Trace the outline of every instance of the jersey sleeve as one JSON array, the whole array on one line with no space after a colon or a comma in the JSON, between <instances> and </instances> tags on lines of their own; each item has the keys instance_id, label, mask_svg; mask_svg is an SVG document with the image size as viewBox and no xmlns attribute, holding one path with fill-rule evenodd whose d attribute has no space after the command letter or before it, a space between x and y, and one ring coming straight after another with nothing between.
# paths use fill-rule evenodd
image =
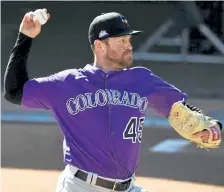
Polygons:
<instances>
[{"instance_id":1,"label":"jersey sleeve","mask_svg":"<svg viewBox=\"0 0 224 192\"><path fill-rule=\"evenodd\" d=\"M60 92L60 86L65 80L69 73L69 71L63 71L46 77L42 77L29 80L25 83L23 90L22 105L22 107L26 108L39 109L43 109L48 110L52 109L54 100L56 100L57 96Z\"/></svg>"},{"instance_id":2,"label":"jersey sleeve","mask_svg":"<svg viewBox=\"0 0 224 192\"><path fill-rule=\"evenodd\" d=\"M152 71L145 69L148 71L144 71L148 74L145 74L146 76L147 81L145 81L145 85L146 87L145 89L147 93L148 103L149 101L149 105L148 107L152 109L161 116L168 117L172 106L175 102L180 101L186 101L187 97L188 97L186 93L184 93L179 89L173 85L169 83L163 79L154 74Z\"/></svg>"},{"instance_id":3,"label":"jersey sleeve","mask_svg":"<svg viewBox=\"0 0 224 192\"><path fill-rule=\"evenodd\" d=\"M50 75L52 76L38 78L32 79L27 81L25 84L23 89L22 106L25 108L41 109L45 109L47 110L51 108L52 107L51 98L52 100L55 96L58 90L57 87L58 89L57 83L58 85L57 79L55 75Z\"/></svg>"}]
</instances>

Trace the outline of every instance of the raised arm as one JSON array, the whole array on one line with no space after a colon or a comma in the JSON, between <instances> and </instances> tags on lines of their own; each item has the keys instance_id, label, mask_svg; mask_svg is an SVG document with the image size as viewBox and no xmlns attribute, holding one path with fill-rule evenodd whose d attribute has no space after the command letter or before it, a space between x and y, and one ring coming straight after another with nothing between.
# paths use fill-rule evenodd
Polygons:
<instances>
[{"instance_id":1,"label":"raised arm","mask_svg":"<svg viewBox=\"0 0 224 192\"><path fill-rule=\"evenodd\" d=\"M18 36L14 47L12 50L5 73L4 78L4 96L6 100L12 103L21 105L23 94L23 90L25 83L29 80L29 76L27 70L27 61L30 50L32 43L33 38L35 38L41 31L41 25L38 21L34 22L33 20L34 14L34 12L28 12L30 13L26 13L20 25ZM51 15L47 14L46 8L45 10L44 10L48 16L48 20L50 16Z\"/></svg>"},{"instance_id":2,"label":"raised arm","mask_svg":"<svg viewBox=\"0 0 224 192\"><path fill-rule=\"evenodd\" d=\"M30 49L32 42L32 38L29 37L20 32L19 32L17 40L13 49L11 53L7 67L5 72L4 81L4 96L6 100L14 104L21 104L22 97L24 84L29 80L29 78L27 70L27 60Z\"/></svg>"},{"instance_id":3,"label":"raised arm","mask_svg":"<svg viewBox=\"0 0 224 192\"><path fill-rule=\"evenodd\" d=\"M51 76L34 79L29 79L27 68L27 61L29 53L31 48L32 42L35 37L40 34L41 30L41 25L37 19L34 23L34 14L45 14L47 21L50 17L45 8L36 12L32 12L26 13L20 25L18 36L14 47L12 50L5 73L4 78L4 98L8 101L14 104L23 105L24 107L33 108L50 109L50 103L49 101L51 97L49 94L54 94L57 86L57 75L51 75Z\"/></svg>"}]
</instances>

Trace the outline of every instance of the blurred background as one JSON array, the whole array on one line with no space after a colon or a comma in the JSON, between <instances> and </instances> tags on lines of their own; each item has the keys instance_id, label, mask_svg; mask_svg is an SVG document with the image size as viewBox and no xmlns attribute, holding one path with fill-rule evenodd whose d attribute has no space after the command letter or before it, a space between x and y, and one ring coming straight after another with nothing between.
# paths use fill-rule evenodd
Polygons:
<instances>
[{"instance_id":1,"label":"blurred background","mask_svg":"<svg viewBox=\"0 0 224 192\"><path fill-rule=\"evenodd\" d=\"M207 114L219 119L224 124L224 7L223 1L155 2L124 1L116 2L103 1L81 2L37 2L33 1L21 2L1 2L1 47L1 84L3 92L3 84L4 74L10 53L15 43L20 23L25 13L40 8L46 8L51 15L49 22L44 26L40 35L34 40L29 59L28 69L31 78L45 76L70 68L82 68L88 63L92 63L93 57L87 37L88 27L94 17L104 12L119 12L126 16L132 28L146 31L142 35L133 37L134 55L134 65L147 67L156 74L188 94L190 103L203 109ZM169 191L176 192L193 191L213 192L224 191L224 144L218 149L207 151L198 148L178 136L169 125L166 119L162 119L149 110L146 119L139 167L136 173L141 182L145 179L152 179L141 184L154 192ZM64 167L62 149L62 143L63 139L59 128L52 117L50 112L38 110L39 111L25 110L18 106L12 105L2 98L1 117L1 148L1 159L3 175L3 189L8 192L14 191L15 187L19 191L44 191L54 191L55 184L57 177L50 177L56 179L51 182L42 182L38 179L28 182L24 182L23 173L17 171L33 170L54 171L58 174ZM168 184L170 180L180 182L189 182L196 185L181 185L179 189L176 183L173 187ZM158 179L159 186L155 184L153 179ZM12 178L16 173L20 178ZM34 182L40 181L35 188ZM31 179L30 175L26 175L27 179ZM38 174L34 174L36 179ZM196 188L200 184L201 188Z\"/></svg>"}]
</instances>

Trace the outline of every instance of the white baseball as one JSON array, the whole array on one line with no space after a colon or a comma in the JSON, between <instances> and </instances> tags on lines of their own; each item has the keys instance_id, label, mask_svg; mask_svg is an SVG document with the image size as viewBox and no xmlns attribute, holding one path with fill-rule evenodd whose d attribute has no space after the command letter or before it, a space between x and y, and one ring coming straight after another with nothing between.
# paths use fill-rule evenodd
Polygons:
<instances>
[{"instance_id":1,"label":"white baseball","mask_svg":"<svg viewBox=\"0 0 224 192\"><path fill-rule=\"evenodd\" d=\"M33 20L34 22L37 21L42 25L43 25L47 22L48 18L48 16L46 10L42 9L38 9L35 11L34 12Z\"/></svg>"}]
</instances>

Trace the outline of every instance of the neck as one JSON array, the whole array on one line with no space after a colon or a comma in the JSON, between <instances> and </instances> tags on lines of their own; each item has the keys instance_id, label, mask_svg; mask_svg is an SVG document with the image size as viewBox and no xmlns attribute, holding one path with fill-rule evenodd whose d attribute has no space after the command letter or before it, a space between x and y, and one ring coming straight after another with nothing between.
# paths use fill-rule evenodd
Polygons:
<instances>
[{"instance_id":1,"label":"neck","mask_svg":"<svg viewBox=\"0 0 224 192\"><path fill-rule=\"evenodd\" d=\"M109 67L106 67L104 64L94 61L94 65L93 66L98 68L105 72L113 71L114 70Z\"/></svg>"},{"instance_id":2,"label":"neck","mask_svg":"<svg viewBox=\"0 0 224 192\"><path fill-rule=\"evenodd\" d=\"M119 65L113 62L107 61L103 59L99 59L96 57L95 56L94 63L94 67L95 67L99 68L105 72L114 71L118 71L123 69L118 67L118 66Z\"/></svg>"}]
</instances>

